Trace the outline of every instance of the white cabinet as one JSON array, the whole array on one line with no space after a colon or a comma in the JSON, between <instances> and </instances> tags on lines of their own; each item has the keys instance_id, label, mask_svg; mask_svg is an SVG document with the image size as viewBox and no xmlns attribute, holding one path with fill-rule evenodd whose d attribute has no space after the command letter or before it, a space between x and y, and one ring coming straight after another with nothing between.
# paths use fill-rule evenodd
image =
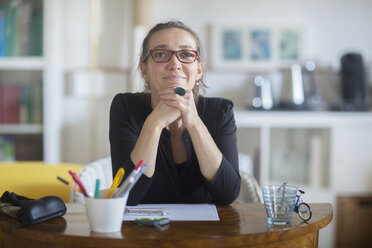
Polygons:
<instances>
[{"instance_id":1,"label":"white cabinet","mask_svg":"<svg viewBox=\"0 0 372 248\"><path fill-rule=\"evenodd\" d=\"M239 152L249 154L255 158L255 174L261 185L279 183L286 181L304 188L324 190L338 190L358 192L372 190L368 185L372 175L368 173L372 164L372 113L366 112L310 112L236 111L235 116L238 132L238 142ZM358 175L358 179L352 180L353 175Z\"/></svg>"},{"instance_id":2,"label":"white cabinet","mask_svg":"<svg viewBox=\"0 0 372 248\"><path fill-rule=\"evenodd\" d=\"M238 144L239 152L248 154L254 158L255 175L261 185L274 184L279 184L285 181L297 186L307 193L302 197L307 203L322 202L330 202L334 209L334 220L320 234L319 247L333 247L334 226L337 221L336 197L340 195L349 195L372 194L372 112L326 112L236 111L235 116L237 127Z\"/></svg>"},{"instance_id":3,"label":"white cabinet","mask_svg":"<svg viewBox=\"0 0 372 248\"><path fill-rule=\"evenodd\" d=\"M333 129L332 150L332 170L331 177L332 187L337 195L366 194L371 194L372 190L372 116L369 114L369 120L356 122L355 124L347 123L340 123Z\"/></svg>"}]
</instances>

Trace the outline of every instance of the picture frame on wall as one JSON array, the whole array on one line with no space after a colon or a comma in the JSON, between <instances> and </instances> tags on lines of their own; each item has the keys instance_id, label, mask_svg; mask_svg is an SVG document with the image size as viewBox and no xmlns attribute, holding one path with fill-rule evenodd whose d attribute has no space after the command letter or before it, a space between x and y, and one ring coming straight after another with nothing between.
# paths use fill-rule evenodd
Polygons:
<instances>
[{"instance_id":1,"label":"picture frame on wall","mask_svg":"<svg viewBox=\"0 0 372 248\"><path fill-rule=\"evenodd\" d=\"M225 30L221 33L222 37L222 56L223 60L228 61L241 61L243 58L243 34L242 30Z\"/></svg>"},{"instance_id":2,"label":"picture frame on wall","mask_svg":"<svg viewBox=\"0 0 372 248\"><path fill-rule=\"evenodd\" d=\"M286 61L293 61L298 60L301 58L300 53L301 53L300 48L301 39L300 35L301 35L300 31L295 29L283 29L283 28L278 30L278 45L279 55L278 53L279 60Z\"/></svg>"},{"instance_id":3,"label":"picture frame on wall","mask_svg":"<svg viewBox=\"0 0 372 248\"><path fill-rule=\"evenodd\" d=\"M250 47L249 52L249 56L250 60L258 62L261 61L268 61L272 60L273 55L272 38L272 34L271 30L267 29L262 29L256 28L258 29L251 29L248 34L249 36L249 42L248 46Z\"/></svg>"},{"instance_id":4,"label":"picture frame on wall","mask_svg":"<svg viewBox=\"0 0 372 248\"><path fill-rule=\"evenodd\" d=\"M304 34L303 27L285 26L253 26L213 25L210 29L209 60L210 67L216 69L242 69L267 70L277 68L287 67L296 62L300 62L303 58L304 44L303 46Z\"/></svg>"}]
</instances>

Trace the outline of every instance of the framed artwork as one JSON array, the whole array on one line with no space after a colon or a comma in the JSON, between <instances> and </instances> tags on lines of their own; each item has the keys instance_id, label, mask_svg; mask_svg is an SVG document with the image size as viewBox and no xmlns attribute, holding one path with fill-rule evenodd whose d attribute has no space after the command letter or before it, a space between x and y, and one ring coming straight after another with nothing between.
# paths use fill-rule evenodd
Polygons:
<instances>
[{"instance_id":1,"label":"framed artwork","mask_svg":"<svg viewBox=\"0 0 372 248\"><path fill-rule=\"evenodd\" d=\"M243 46L243 42L242 37L243 39L243 34L241 31L237 30L225 30L222 34L222 54L223 60L230 61L239 61L243 59L243 50L242 52Z\"/></svg>"},{"instance_id":2,"label":"framed artwork","mask_svg":"<svg viewBox=\"0 0 372 248\"><path fill-rule=\"evenodd\" d=\"M300 58L300 32L296 30L284 29L280 29L278 32L279 38L278 42L279 48L279 59L282 60L299 60Z\"/></svg>"},{"instance_id":3,"label":"framed artwork","mask_svg":"<svg viewBox=\"0 0 372 248\"><path fill-rule=\"evenodd\" d=\"M209 63L212 68L255 69L264 70L279 67L286 67L295 62L300 62L303 57L303 45L304 35L303 28L297 27L253 26L215 25L211 27L210 40Z\"/></svg>"},{"instance_id":4,"label":"framed artwork","mask_svg":"<svg viewBox=\"0 0 372 248\"><path fill-rule=\"evenodd\" d=\"M249 38L250 47L249 52L250 52L249 56L252 61L270 61L272 58L272 51L271 38L272 34L270 30L266 29L253 29L248 32Z\"/></svg>"}]
</instances>

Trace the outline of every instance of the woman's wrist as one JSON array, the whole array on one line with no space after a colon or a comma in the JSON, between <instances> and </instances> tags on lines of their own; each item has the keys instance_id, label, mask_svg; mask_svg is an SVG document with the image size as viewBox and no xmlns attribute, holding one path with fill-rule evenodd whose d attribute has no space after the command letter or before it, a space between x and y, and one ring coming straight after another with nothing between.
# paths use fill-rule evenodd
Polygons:
<instances>
[{"instance_id":1,"label":"woman's wrist","mask_svg":"<svg viewBox=\"0 0 372 248\"><path fill-rule=\"evenodd\" d=\"M189 132L194 131L192 130L196 130L203 125L204 125L203 121L201 120L199 116L197 116L197 118L186 127Z\"/></svg>"},{"instance_id":2,"label":"woman's wrist","mask_svg":"<svg viewBox=\"0 0 372 248\"><path fill-rule=\"evenodd\" d=\"M144 124L143 128L151 130L156 132L157 131L161 132L165 125L162 120L154 120L154 117L153 119L151 113L146 119L144 123Z\"/></svg>"}]
</instances>

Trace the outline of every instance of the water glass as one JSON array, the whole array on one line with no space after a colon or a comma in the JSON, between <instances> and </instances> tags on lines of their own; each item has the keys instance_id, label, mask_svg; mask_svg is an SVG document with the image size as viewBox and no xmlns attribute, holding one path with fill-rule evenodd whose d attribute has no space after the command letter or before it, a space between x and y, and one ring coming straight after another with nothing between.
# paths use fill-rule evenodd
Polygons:
<instances>
[{"instance_id":1,"label":"water glass","mask_svg":"<svg viewBox=\"0 0 372 248\"><path fill-rule=\"evenodd\" d=\"M284 185L270 185L262 187L263 198L269 225L285 225L291 223L292 215L296 201L297 187L293 186Z\"/></svg>"}]
</instances>

